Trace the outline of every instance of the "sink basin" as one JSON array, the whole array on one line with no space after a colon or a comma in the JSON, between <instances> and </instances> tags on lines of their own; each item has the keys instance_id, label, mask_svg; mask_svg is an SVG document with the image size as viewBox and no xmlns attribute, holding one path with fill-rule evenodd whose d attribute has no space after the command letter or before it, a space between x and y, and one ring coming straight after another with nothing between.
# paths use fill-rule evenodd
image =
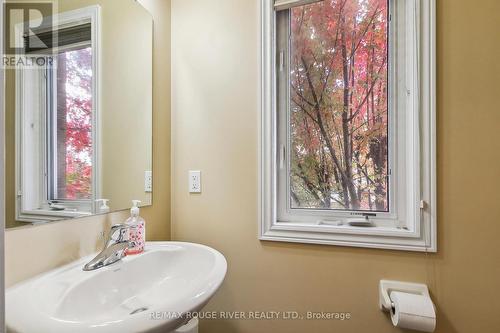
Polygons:
<instances>
[{"instance_id":1,"label":"sink basin","mask_svg":"<svg viewBox=\"0 0 500 333\"><path fill-rule=\"evenodd\" d=\"M200 311L219 288L226 274L227 264L222 254L211 248L196 244L176 242L148 242L144 254L126 257L114 264L91 272L84 272L81 267L94 256L87 257L9 288L6 293L6 322L9 331L22 333L137 332L169 332L183 325L186 321L182 315L191 312Z\"/></svg>"}]
</instances>

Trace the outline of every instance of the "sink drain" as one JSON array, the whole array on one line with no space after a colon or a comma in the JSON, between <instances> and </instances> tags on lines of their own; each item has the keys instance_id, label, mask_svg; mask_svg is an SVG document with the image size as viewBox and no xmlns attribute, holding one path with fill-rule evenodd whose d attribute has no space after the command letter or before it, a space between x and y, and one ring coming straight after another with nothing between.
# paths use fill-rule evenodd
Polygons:
<instances>
[{"instance_id":1,"label":"sink drain","mask_svg":"<svg viewBox=\"0 0 500 333\"><path fill-rule=\"evenodd\" d=\"M143 312L149 309L146 307L142 307L140 308L139 308L131 312L130 315L133 315L138 313Z\"/></svg>"}]
</instances>

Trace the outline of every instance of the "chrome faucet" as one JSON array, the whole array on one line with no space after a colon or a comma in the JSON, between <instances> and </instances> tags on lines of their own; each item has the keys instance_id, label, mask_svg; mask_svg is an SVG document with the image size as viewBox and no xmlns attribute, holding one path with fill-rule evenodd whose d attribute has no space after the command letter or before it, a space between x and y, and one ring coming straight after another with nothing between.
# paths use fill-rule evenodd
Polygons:
<instances>
[{"instance_id":1,"label":"chrome faucet","mask_svg":"<svg viewBox=\"0 0 500 333\"><path fill-rule=\"evenodd\" d=\"M83 267L83 271L90 271L98 269L112 264L122 259L126 255L126 251L129 247L133 247L132 243L129 239L129 226L122 224L118 224L111 227L109 238L105 245L103 250L93 259Z\"/></svg>"}]
</instances>

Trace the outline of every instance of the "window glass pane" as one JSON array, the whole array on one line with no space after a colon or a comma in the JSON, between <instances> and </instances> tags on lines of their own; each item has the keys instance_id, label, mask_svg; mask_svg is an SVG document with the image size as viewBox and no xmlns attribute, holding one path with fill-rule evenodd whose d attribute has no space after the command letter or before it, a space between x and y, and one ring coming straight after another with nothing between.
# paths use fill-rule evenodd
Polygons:
<instances>
[{"instance_id":1,"label":"window glass pane","mask_svg":"<svg viewBox=\"0 0 500 333\"><path fill-rule=\"evenodd\" d=\"M327 0L317 3L290 9L291 25L290 83L290 145L291 149L290 182L290 199L292 208L374 211L389 211L388 156L388 0Z\"/></svg>"},{"instance_id":2,"label":"window glass pane","mask_svg":"<svg viewBox=\"0 0 500 333\"><path fill-rule=\"evenodd\" d=\"M56 169L57 199L91 199L92 195L92 117L92 53L89 47L62 52L58 54L57 65L57 97L56 144L55 151Z\"/></svg>"}]
</instances>

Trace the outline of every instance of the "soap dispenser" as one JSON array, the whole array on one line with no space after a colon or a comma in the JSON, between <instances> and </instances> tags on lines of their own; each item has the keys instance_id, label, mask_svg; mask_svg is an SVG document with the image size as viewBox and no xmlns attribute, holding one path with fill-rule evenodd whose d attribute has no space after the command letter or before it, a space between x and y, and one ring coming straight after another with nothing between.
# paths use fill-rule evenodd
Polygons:
<instances>
[{"instance_id":1,"label":"soap dispenser","mask_svg":"<svg viewBox=\"0 0 500 333\"><path fill-rule=\"evenodd\" d=\"M140 209L138 205L142 202L139 200L132 200L131 216L124 222L129 228L129 241L133 244L127 249L126 254L131 255L139 254L143 252L145 247L145 220L139 216Z\"/></svg>"},{"instance_id":2,"label":"soap dispenser","mask_svg":"<svg viewBox=\"0 0 500 333\"><path fill-rule=\"evenodd\" d=\"M110 212L110 208L108 205L109 199L99 199L95 200L98 205L100 202L100 206L98 208L98 213L101 214L108 213Z\"/></svg>"}]
</instances>

